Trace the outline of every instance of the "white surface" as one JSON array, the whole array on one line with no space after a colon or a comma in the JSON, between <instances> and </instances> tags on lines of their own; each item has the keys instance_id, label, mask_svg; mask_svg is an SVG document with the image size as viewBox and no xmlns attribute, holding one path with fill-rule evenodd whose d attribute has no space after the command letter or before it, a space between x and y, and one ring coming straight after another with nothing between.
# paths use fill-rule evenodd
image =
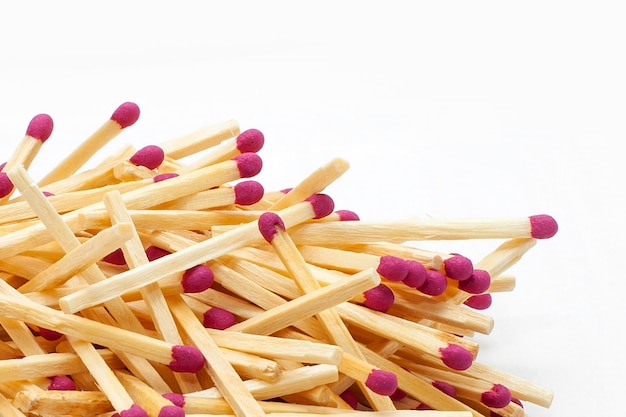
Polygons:
<instances>
[{"instance_id":1,"label":"white surface","mask_svg":"<svg viewBox=\"0 0 626 417\"><path fill-rule=\"evenodd\" d=\"M218 2L105 2L98 5L76 2L32 2L0 7L0 129L5 159L34 114L46 112L55 119L55 131L30 172L41 175L75 143L90 134L124 101L135 101L142 109L140 120L107 149L116 149L123 143L144 144L160 142L233 117L244 129L254 127L265 132L264 171L257 177L269 190L288 187L337 155L350 161L351 169L327 190L339 208L354 209L363 219L503 217L548 213L557 219L561 228L554 238L540 242L510 271L519 279L515 292L496 295L491 312L497 325L491 335L481 338L480 360L555 390L552 408L526 407L530 416L549 416L619 414L619 405L610 400L623 393L624 364L618 338L624 330L622 295L625 289L622 267L624 226L624 161L620 142L625 138L624 13L611 3L547 2L439 2L431 4L404 2ZM432 244L444 250L466 254L476 261L499 243L485 241Z\"/></svg>"}]
</instances>

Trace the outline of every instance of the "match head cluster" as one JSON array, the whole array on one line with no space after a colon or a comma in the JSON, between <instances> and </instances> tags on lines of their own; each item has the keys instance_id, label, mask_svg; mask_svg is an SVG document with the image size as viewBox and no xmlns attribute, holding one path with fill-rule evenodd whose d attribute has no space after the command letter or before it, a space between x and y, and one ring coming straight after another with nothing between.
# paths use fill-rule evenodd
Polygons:
<instances>
[{"instance_id":1,"label":"match head cluster","mask_svg":"<svg viewBox=\"0 0 626 417\"><path fill-rule=\"evenodd\" d=\"M317 413L335 414L336 408L353 409L355 414L386 410L386 416L422 410L465 412L469 415L519 416L525 401L548 407L553 393L527 381L502 379L503 374L479 363L475 332L488 334L493 324L486 312L502 291L511 291L513 279L497 265L514 265L538 240L552 238L559 229L554 217L544 214L515 218L438 221L410 219L381 223L367 221L350 208L339 208L324 188L336 179L328 165L282 190L269 190L254 178L264 169L260 154L266 139L259 129L240 130L236 123L184 137L186 141L149 144L40 187L26 172L42 144L52 136L53 119L45 113L33 117L20 144L0 170L0 277L0 328L11 320L25 325L1 332L0 371L19 369L8 398L17 415L37 416L37 402L18 400L47 377L47 391L85 392L104 404L93 415L178 417L210 413L261 416L267 413L304 413L313 405ZM433 251L427 242L440 236L449 242L500 238L501 242L481 259L471 259L459 253ZM137 103L122 103L94 136L104 142L135 124L141 115ZM27 356L50 358L56 373L47 372L45 362L30 370L28 361L14 361ZM185 155L187 147L198 149L193 170L172 155ZM64 369L55 353L70 352L84 365L79 371L69 357ZM58 415L70 415L68 404L54 403ZM104 238L118 230L112 243ZM20 221L2 221L9 214ZM75 340L80 328L84 343Z\"/></svg>"}]
</instances>

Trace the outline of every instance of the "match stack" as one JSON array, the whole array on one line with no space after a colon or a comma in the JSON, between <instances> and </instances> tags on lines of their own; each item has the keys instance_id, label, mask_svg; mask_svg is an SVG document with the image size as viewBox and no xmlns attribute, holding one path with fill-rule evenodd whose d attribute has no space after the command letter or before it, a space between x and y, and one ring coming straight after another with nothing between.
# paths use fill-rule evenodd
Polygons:
<instances>
[{"instance_id":1,"label":"match stack","mask_svg":"<svg viewBox=\"0 0 626 417\"><path fill-rule=\"evenodd\" d=\"M532 248L557 232L557 222L547 214L499 218L403 219L380 222L358 218L358 210L338 209L325 189L349 168L348 162L337 157L283 190L267 190L253 178L262 170L263 133L255 128L242 131L233 119L137 150L129 143L100 162L88 160L106 143L118 136L123 140L139 117L139 106L127 101L92 135L71 145L75 149L43 179L33 179L28 171L41 145L52 134L52 117L37 115L0 173L6 186L0 204L0 416L69 417L290 416L436 417L525 416L524 404L550 407L552 391L479 361L476 334L490 334L495 320L486 313L499 292L512 290L516 279L507 271ZM428 249L426 241L459 241L485 238L498 243L479 259Z\"/></svg>"}]
</instances>

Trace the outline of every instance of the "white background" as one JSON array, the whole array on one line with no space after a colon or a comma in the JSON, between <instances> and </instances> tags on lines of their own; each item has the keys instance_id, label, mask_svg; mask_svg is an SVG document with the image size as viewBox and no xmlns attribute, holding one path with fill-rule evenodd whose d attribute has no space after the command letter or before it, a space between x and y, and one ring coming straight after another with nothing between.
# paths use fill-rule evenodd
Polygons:
<instances>
[{"instance_id":1,"label":"white background","mask_svg":"<svg viewBox=\"0 0 626 417\"><path fill-rule=\"evenodd\" d=\"M561 229L554 238L539 242L510 272L518 278L514 292L496 295L489 311L497 323L491 335L481 338L480 361L526 378L556 392L551 409L526 405L530 416L619 415L625 368L622 357L624 270L624 152L620 146L625 137L626 83L624 12L610 2L325 2L197 2L73 2L59 1L0 5L0 148L7 159L32 117L39 113L49 113L55 121L55 130L31 169L32 176L42 175L73 146L100 126L123 101L134 101L141 107L141 118L108 148L158 143L228 119L236 119L243 129L258 128L265 133L264 170L257 178L269 191L289 187L334 157L348 159L352 168L327 190L339 207L356 211L362 219L509 217L546 213L555 216ZM499 241L424 243L424 247L466 254L477 262Z\"/></svg>"}]
</instances>

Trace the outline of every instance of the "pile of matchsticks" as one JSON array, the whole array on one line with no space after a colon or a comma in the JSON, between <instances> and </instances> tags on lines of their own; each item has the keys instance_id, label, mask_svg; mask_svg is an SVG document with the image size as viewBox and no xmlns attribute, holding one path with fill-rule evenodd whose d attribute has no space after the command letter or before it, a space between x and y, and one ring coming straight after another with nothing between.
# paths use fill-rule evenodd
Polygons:
<instances>
[{"instance_id":1,"label":"pile of matchsticks","mask_svg":"<svg viewBox=\"0 0 626 417\"><path fill-rule=\"evenodd\" d=\"M129 102L121 104L107 121L40 180L32 180L27 169L54 128L51 117L42 113L33 118L21 142L0 171L0 416L30 416L172 417L183 416L311 416L328 415L376 417L523 416L525 401L549 408L553 394L545 388L477 361L478 345L471 336L490 333L494 320L485 313L493 293L512 290L516 280L505 272L541 239L550 238L558 229L553 217L541 214L522 218L422 220L367 222L352 211L335 209L332 198L322 191L348 169L348 162L336 158L285 190L268 191L252 179L262 168L263 133L255 129L241 131L235 120L213 125L174 140L137 149L129 145L99 162L90 161L97 151L139 119L139 106ZM500 238L501 243L477 263L462 255L419 249L416 241Z\"/></svg>"}]
</instances>

